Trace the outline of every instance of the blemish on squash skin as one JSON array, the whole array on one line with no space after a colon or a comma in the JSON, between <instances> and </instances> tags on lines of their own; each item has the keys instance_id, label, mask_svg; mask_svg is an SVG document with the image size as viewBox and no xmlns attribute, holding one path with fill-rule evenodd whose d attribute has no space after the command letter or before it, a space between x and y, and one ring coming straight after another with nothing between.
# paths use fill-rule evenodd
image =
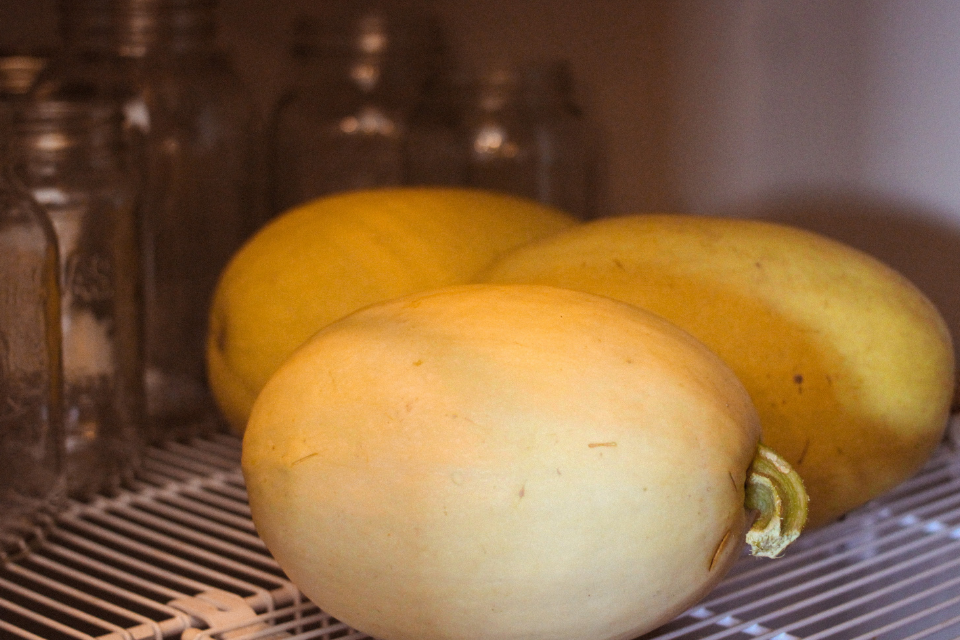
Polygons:
<instances>
[{"instance_id":1,"label":"blemish on squash skin","mask_svg":"<svg viewBox=\"0 0 960 640\"><path fill-rule=\"evenodd\" d=\"M597 443L589 443L588 446L589 448L606 447L616 447L618 443L614 442L601 442Z\"/></svg>"},{"instance_id":2,"label":"blemish on squash skin","mask_svg":"<svg viewBox=\"0 0 960 640\"><path fill-rule=\"evenodd\" d=\"M310 458L318 455L317 451L312 453L308 454L292 462L291 467L296 465Z\"/></svg>"},{"instance_id":3,"label":"blemish on squash skin","mask_svg":"<svg viewBox=\"0 0 960 640\"><path fill-rule=\"evenodd\" d=\"M423 364L423 360L421 359L419 359L413 362L413 366L420 366Z\"/></svg>"},{"instance_id":4,"label":"blemish on squash skin","mask_svg":"<svg viewBox=\"0 0 960 640\"><path fill-rule=\"evenodd\" d=\"M712 571L718 562L727 543L732 532L728 529L719 543L714 553L708 568L708 572Z\"/></svg>"}]
</instances>

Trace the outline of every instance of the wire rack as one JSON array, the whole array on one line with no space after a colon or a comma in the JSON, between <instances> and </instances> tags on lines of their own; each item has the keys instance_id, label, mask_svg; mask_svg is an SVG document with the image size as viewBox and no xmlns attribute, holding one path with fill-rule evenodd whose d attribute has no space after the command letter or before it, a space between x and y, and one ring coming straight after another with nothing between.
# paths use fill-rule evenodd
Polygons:
<instances>
[{"instance_id":1,"label":"wire rack","mask_svg":"<svg viewBox=\"0 0 960 640\"><path fill-rule=\"evenodd\" d=\"M150 451L135 487L119 496L71 506L35 553L0 568L0 637L34 640L96 639L101 640L181 639L186 640L359 640L369 638L317 609L289 582L255 533L239 468L240 442L234 437L223 435L186 444L170 443ZM919 474L888 494L833 525L805 534L776 562L744 556L706 600L642 640L954 640L960 637L960 450L960 417L951 422L952 436Z\"/></svg>"}]
</instances>

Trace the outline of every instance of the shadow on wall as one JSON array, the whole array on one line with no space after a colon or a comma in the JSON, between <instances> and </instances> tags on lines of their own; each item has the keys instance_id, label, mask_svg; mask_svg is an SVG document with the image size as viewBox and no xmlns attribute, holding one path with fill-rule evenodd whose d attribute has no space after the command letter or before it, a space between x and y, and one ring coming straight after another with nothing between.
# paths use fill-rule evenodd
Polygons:
<instances>
[{"instance_id":1,"label":"shadow on wall","mask_svg":"<svg viewBox=\"0 0 960 640\"><path fill-rule=\"evenodd\" d=\"M960 228L938 218L935 213L922 207L852 192L793 192L761 200L747 208L751 217L786 223L831 237L871 254L897 270L913 282L936 305L947 322L954 340L954 349L960 358Z\"/></svg>"}]
</instances>

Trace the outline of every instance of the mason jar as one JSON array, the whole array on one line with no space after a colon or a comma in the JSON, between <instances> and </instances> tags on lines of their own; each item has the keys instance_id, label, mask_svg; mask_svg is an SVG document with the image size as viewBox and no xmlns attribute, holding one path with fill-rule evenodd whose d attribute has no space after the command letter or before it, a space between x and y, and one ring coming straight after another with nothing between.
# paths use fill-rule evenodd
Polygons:
<instances>
[{"instance_id":1,"label":"mason jar","mask_svg":"<svg viewBox=\"0 0 960 640\"><path fill-rule=\"evenodd\" d=\"M123 114L125 141L140 188L143 260L147 415L152 440L183 438L221 428L206 379L205 350L208 310L217 278L231 256L265 219L263 127L253 96L237 75L228 55L217 44L216 0L61 0L59 7L64 47L38 81L33 94L44 99L95 99L115 102Z\"/></svg>"},{"instance_id":2,"label":"mason jar","mask_svg":"<svg viewBox=\"0 0 960 640\"><path fill-rule=\"evenodd\" d=\"M115 493L134 473L145 434L143 366L142 287L135 185L126 169L121 143L119 115L112 105L80 102L41 101L28 103L18 112L14 133L14 148L17 173L35 200L46 210L56 235L60 259L60 301L63 353L63 410L67 488L71 497L87 500L99 493Z\"/></svg>"}]
</instances>

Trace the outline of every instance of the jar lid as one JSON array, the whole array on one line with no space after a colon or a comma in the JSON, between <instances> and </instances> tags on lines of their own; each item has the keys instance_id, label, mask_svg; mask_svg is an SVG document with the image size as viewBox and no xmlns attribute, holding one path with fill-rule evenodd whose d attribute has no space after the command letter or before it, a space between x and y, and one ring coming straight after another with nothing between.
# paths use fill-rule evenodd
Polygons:
<instances>
[{"instance_id":1,"label":"jar lid","mask_svg":"<svg viewBox=\"0 0 960 640\"><path fill-rule=\"evenodd\" d=\"M51 100L38 99L25 102L15 113L14 130L20 151L34 153L60 153L81 144L101 147L113 145L118 141L120 129L120 110L111 103L95 101Z\"/></svg>"}]
</instances>

